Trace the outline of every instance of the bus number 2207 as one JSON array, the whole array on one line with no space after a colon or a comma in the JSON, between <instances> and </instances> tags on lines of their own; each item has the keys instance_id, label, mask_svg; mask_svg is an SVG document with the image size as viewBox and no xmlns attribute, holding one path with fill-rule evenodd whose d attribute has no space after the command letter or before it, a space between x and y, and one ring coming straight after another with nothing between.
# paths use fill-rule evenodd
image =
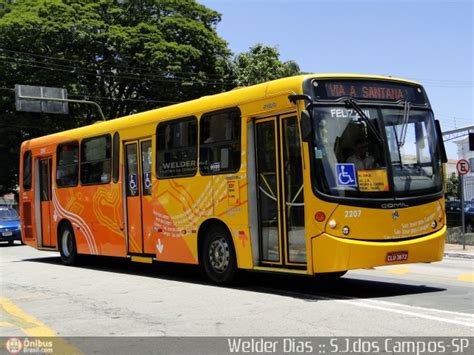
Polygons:
<instances>
[{"instance_id":1,"label":"bus number 2207","mask_svg":"<svg viewBox=\"0 0 474 355\"><path fill-rule=\"evenodd\" d=\"M359 218L361 215L361 210L346 210L344 213L345 218Z\"/></svg>"}]
</instances>

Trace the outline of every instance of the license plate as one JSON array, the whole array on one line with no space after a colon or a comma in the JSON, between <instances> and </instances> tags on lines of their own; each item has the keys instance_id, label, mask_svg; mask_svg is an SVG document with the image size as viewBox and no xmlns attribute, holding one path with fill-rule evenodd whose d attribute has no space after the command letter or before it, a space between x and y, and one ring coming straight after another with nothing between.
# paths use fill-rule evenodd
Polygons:
<instances>
[{"instance_id":1,"label":"license plate","mask_svg":"<svg viewBox=\"0 0 474 355\"><path fill-rule=\"evenodd\" d=\"M392 262L407 261L408 259L408 251L398 251L394 252L388 252L386 256L386 262Z\"/></svg>"},{"instance_id":2,"label":"license plate","mask_svg":"<svg viewBox=\"0 0 474 355\"><path fill-rule=\"evenodd\" d=\"M3 233L2 231L2 236L6 236L4 237L8 236L12 236L13 233L10 231L4 231Z\"/></svg>"}]
</instances>

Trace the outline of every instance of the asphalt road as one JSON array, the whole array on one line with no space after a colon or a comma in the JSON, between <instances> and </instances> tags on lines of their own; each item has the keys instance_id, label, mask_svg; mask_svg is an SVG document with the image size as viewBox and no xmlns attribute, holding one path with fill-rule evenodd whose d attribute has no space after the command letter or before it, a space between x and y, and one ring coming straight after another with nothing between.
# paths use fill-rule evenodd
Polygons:
<instances>
[{"instance_id":1,"label":"asphalt road","mask_svg":"<svg viewBox=\"0 0 474 355\"><path fill-rule=\"evenodd\" d=\"M49 335L70 336L257 336L471 336L474 331L474 260L450 258L438 263L395 266L349 272L340 280L330 283L320 282L313 278L246 272L235 287L228 288L213 286L202 280L196 267L170 264L133 264L127 259L96 257L86 257L78 267L63 266L57 253L37 251L27 246L0 244L1 301L0 314L0 336L45 336Z\"/></svg>"}]
</instances>

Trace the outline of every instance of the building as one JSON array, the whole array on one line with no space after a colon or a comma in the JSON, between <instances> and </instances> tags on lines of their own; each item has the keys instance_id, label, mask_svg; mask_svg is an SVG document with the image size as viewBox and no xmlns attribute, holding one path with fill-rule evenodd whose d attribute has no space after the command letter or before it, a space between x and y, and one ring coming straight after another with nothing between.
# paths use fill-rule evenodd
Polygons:
<instances>
[{"instance_id":1,"label":"building","mask_svg":"<svg viewBox=\"0 0 474 355\"><path fill-rule=\"evenodd\" d=\"M474 171L473 173L474 165L474 151L469 150L469 140L467 136L465 138L458 140L454 142L457 146L458 159L465 159L469 161L470 167L470 172L463 177L463 181L464 199L467 201L474 200Z\"/></svg>"}]
</instances>

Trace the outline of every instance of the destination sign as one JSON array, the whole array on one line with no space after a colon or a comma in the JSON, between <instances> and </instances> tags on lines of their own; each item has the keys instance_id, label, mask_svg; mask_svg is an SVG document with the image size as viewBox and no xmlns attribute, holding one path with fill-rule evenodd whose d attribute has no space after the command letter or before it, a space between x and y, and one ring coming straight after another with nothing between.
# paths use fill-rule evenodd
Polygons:
<instances>
[{"instance_id":1,"label":"destination sign","mask_svg":"<svg viewBox=\"0 0 474 355\"><path fill-rule=\"evenodd\" d=\"M313 85L315 88L316 99L331 100L347 97L351 97L355 99L365 100L388 101L408 101L417 104L425 104L427 101L421 88L413 85L402 84L382 81L370 80L325 80L323 81L316 81L317 85Z\"/></svg>"}]
</instances>

